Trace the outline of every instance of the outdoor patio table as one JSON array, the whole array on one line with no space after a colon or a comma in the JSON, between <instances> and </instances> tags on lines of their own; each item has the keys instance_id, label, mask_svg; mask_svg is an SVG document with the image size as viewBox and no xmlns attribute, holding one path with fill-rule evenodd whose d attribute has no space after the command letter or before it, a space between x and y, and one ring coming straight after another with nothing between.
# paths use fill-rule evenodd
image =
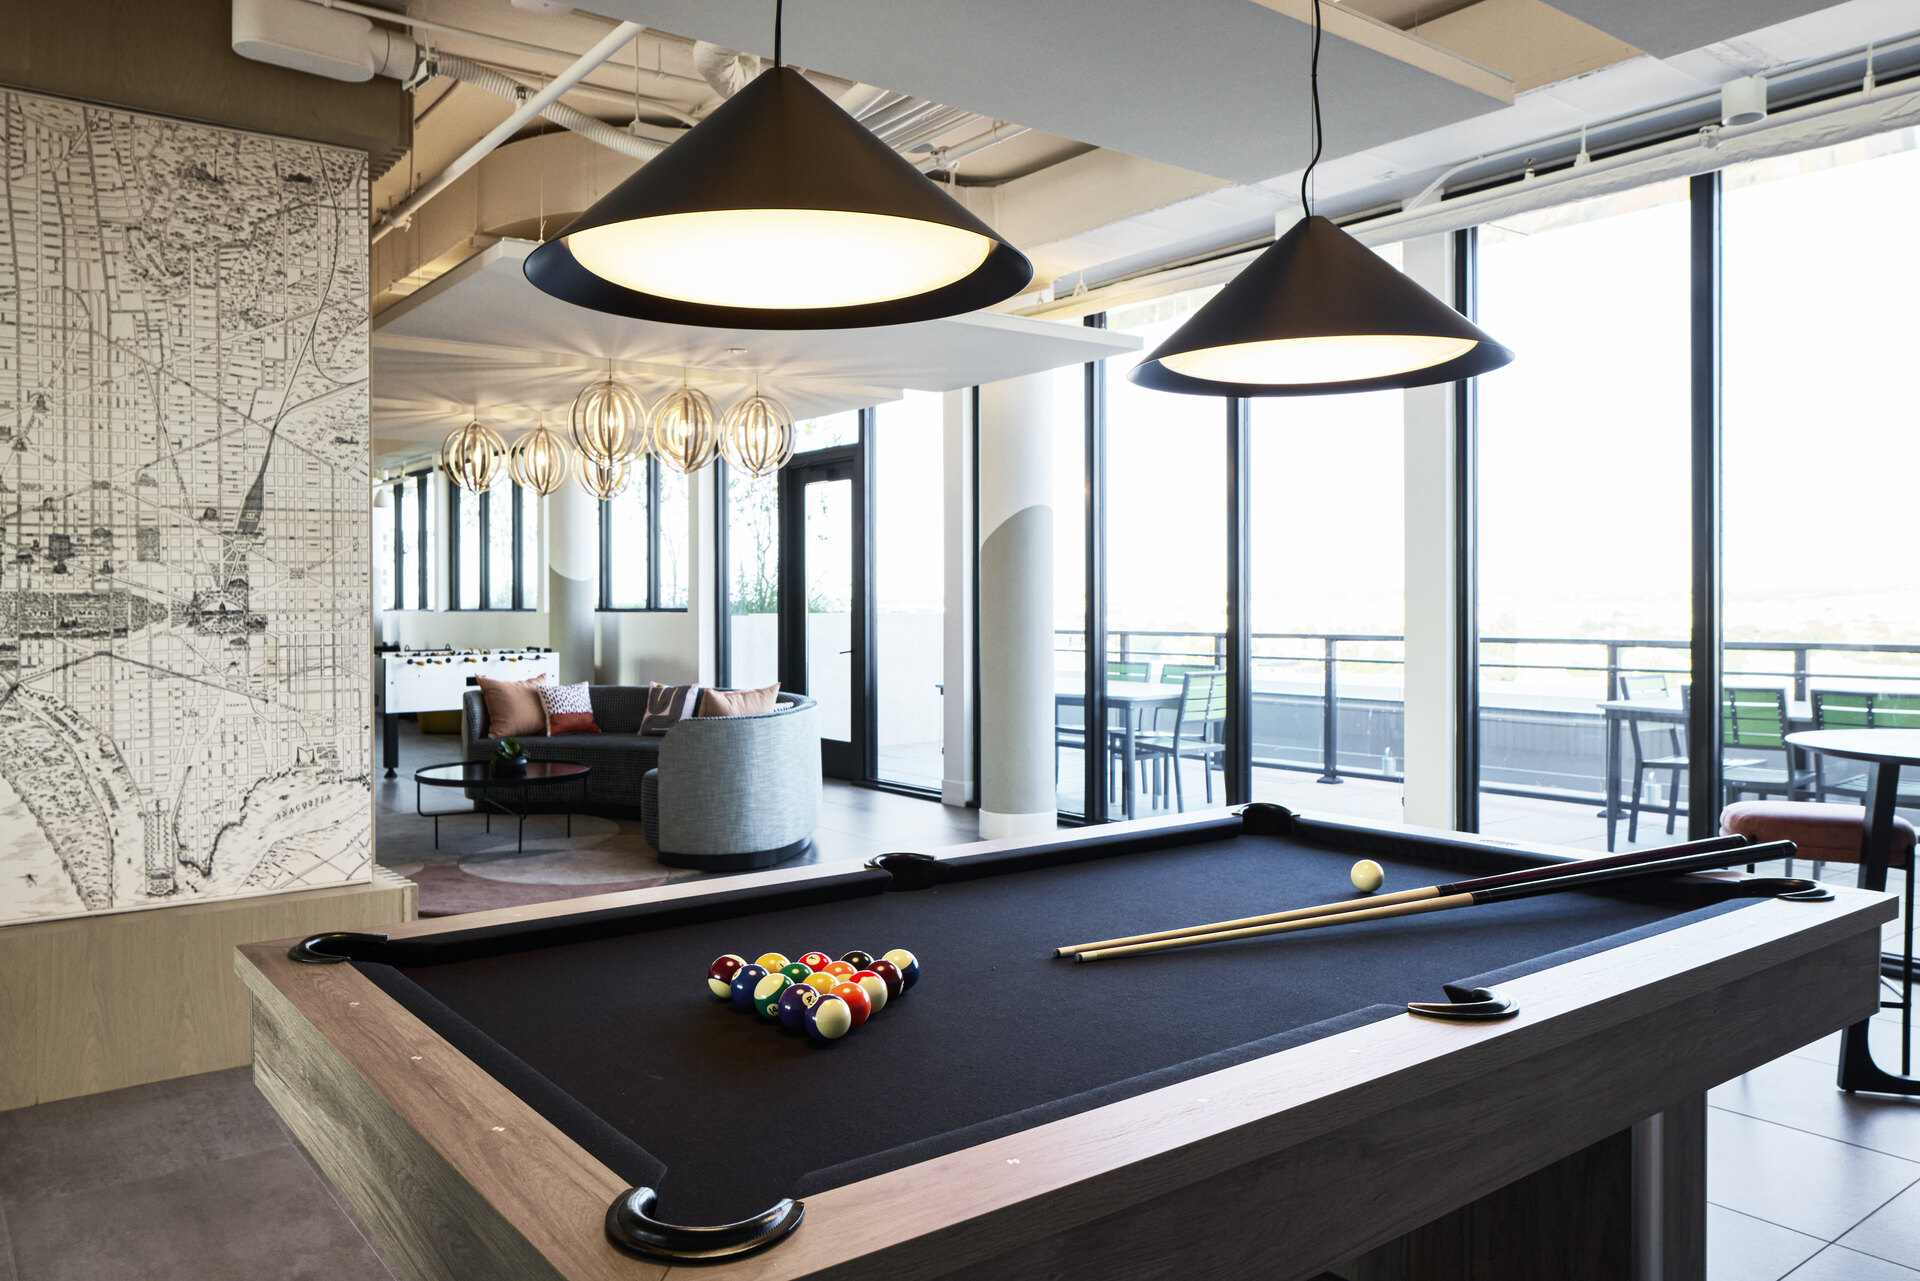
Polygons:
<instances>
[{"instance_id":1,"label":"outdoor patio table","mask_svg":"<svg viewBox=\"0 0 1920 1281\"><path fill-rule=\"evenodd\" d=\"M1682 700L1618 700L1603 701L1598 704L1605 718L1605 775L1603 816L1606 820L1606 849L1611 852L1615 847L1616 829L1622 810L1620 799L1622 784L1621 756L1622 725L1628 719L1686 726L1689 712ZM1814 723L1810 704L1806 702L1789 702L1788 707L1789 724L1794 727L1811 727ZM1789 736L1789 743L1799 736Z\"/></svg>"},{"instance_id":2,"label":"outdoor patio table","mask_svg":"<svg viewBox=\"0 0 1920 1281\"><path fill-rule=\"evenodd\" d=\"M1136 761L1136 733L1140 719L1148 710L1177 706L1183 690L1182 685L1108 680L1106 697L1109 707L1123 712L1121 753L1125 783L1122 799L1124 817L1134 818L1134 769ZM1070 672L1056 675L1056 703L1060 706L1083 706L1085 701L1084 680Z\"/></svg>"}]
</instances>

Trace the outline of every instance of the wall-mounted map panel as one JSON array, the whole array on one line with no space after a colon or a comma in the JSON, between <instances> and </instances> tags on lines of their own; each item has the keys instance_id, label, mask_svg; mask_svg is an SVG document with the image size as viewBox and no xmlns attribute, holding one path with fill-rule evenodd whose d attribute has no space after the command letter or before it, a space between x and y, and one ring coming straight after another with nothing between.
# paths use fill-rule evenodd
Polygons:
<instances>
[{"instance_id":1,"label":"wall-mounted map panel","mask_svg":"<svg viewBox=\"0 0 1920 1281\"><path fill-rule=\"evenodd\" d=\"M366 157L356 152L18 93L0 93L0 924L370 880L371 870L368 665L369 549Z\"/></svg>"}]
</instances>

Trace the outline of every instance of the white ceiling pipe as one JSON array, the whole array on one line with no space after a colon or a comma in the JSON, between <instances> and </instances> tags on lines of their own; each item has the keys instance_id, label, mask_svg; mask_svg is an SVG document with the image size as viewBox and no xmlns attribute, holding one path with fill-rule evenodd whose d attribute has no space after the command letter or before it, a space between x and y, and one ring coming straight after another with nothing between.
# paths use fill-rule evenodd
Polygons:
<instances>
[{"instance_id":1,"label":"white ceiling pipe","mask_svg":"<svg viewBox=\"0 0 1920 1281\"><path fill-rule=\"evenodd\" d=\"M634 135L560 102L553 102L540 113L544 117L601 145L643 161L652 159L665 149L665 144ZM525 102L533 93L531 88L492 68L455 55L438 52L433 55L432 68L437 74L471 85L513 102Z\"/></svg>"},{"instance_id":2,"label":"white ceiling pipe","mask_svg":"<svg viewBox=\"0 0 1920 1281\"><path fill-rule=\"evenodd\" d=\"M695 70L723 98L730 98L758 75L761 69L761 59L756 55L735 51L706 41L696 40L692 48L692 59Z\"/></svg>"},{"instance_id":3,"label":"white ceiling pipe","mask_svg":"<svg viewBox=\"0 0 1920 1281\"><path fill-rule=\"evenodd\" d=\"M1000 124L980 135L942 151L938 151L916 166L924 173L950 165L959 160L1030 131L1028 127L1006 124Z\"/></svg>"},{"instance_id":4,"label":"white ceiling pipe","mask_svg":"<svg viewBox=\"0 0 1920 1281\"><path fill-rule=\"evenodd\" d=\"M411 219L413 214L561 97L570 88L646 29L640 24L625 22L618 24L592 48L437 175L394 208L373 227L370 240L377 242Z\"/></svg>"}]
</instances>

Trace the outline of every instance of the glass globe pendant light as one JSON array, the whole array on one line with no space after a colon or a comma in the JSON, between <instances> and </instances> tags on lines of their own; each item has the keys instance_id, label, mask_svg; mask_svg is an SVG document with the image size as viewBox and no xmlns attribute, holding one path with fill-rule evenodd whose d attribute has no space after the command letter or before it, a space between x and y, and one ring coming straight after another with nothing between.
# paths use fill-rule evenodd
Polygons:
<instances>
[{"instance_id":1,"label":"glass globe pendant light","mask_svg":"<svg viewBox=\"0 0 1920 1281\"><path fill-rule=\"evenodd\" d=\"M1509 364L1513 353L1327 219L1311 212L1309 182L1322 150L1317 70L1320 42L1320 0L1314 0L1311 86L1313 151L1301 181L1301 203L1306 215L1152 352L1128 375L1134 383L1162 391L1242 397L1315 395L1415 387L1470 377Z\"/></svg>"},{"instance_id":2,"label":"glass globe pendant light","mask_svg":"<svg viewBox=\"0 0 1920 1281\"><path fill-rule=\"evenodd\" d=\"M607 501L616 497L626 489L631 474L632 460L624 458L605 463L583 454L576 454L576 481L584 491L600 501Z\"/></svg>"},{"instance_id":3,"label":"glass globe pendant light","mask_svg":"<svg viewBox=\"0 0 1920 1281\"><path fill-rule=\"evenodd\" d=\"M604 462L627 459L645 451L647 412L644 404L632 388L614 378L610 359L607 377L588 384L577 394L570 411L570 431L575 448L582 456Z\"/></svg>"},{"instance_id":4,"label":"glass globe pendant light","mask_svg":"<svg viewBox=\"0 0 1920 1281\"><path fill-rule=\"evenodd\" d=\"M781 8L776 4L775 65L716 108L708 117L527 257L524 270L531 283L557 297L603 312L672 323L726 328L813 329L899 324L968 312L1008 298L1029 284L1033 270L1027 258L791 68L781 64Z\"/></svg>"},{"instance_id":5,"label":"glass globe pendant light","mask_svg":"<svg viewBox=\"0 0 1920 1281\"><path fill-rule=\"evenodd\" d=\"M559 435L547 427L543 417L536 427L516 440L510 448L508 463L512 475L516 482L544 497L556 492L567 480L570 468L570 451Z\"/></svg>"},{"instance_id":6,"label":"glass globe pendant light","mask_svg":"<svg viewBox=\"0 0 1920 1281\"><path fill-rule=\"evenodd\" d=\"M500 434L476 420L446 437L440 452L440 465L453 482L466 491L477 494L490 490L500 477L507 464L507 447Z\"/></svg>"},{"instance_id":7,"label":"glass globe pendant light","mask_svg":"<svg viewBox=\"0 0 1920 1281\"><path fill-rule=\"evenodd\" d=\"M760 393L756 380L755 392L730 407L722 420L719 449L730 467L752 478L764 477L782 468L793 456L796 442L792 415L779 401Z\"/></svg>"},{"instance_id":8,"label":"glass globe pendant light","mask_svg":"<svg viewBox=\"0 0 1920 1281\"><path fill-rule=\"evenodd\" d=\"M711 463L718 453L718 428L714 403L705 393L684 383L662 399L653 412L649 449L662 463L683 474L689 474Z\"/></svg>"}]
</instances>

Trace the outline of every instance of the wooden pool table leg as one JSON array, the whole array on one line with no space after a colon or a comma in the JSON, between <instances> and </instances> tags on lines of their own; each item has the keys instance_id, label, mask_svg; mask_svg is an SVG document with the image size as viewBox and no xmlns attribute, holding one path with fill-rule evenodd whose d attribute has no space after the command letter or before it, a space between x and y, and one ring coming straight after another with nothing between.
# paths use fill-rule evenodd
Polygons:
<instances>
[{"instance_id":1,"label":"wooden pool table leg","mask_svg":"<svg viewBox=\"0 0 1920 1281\"><path fill-rule=\"evenodd\" d=\"M1336 1274L1358 1281L1592 1281L1700 1281L1705 1275L1705 1097L1696 1096L1675 1107L1604 1139L1335 1269Z\"/></svg>"}]
</instances>

